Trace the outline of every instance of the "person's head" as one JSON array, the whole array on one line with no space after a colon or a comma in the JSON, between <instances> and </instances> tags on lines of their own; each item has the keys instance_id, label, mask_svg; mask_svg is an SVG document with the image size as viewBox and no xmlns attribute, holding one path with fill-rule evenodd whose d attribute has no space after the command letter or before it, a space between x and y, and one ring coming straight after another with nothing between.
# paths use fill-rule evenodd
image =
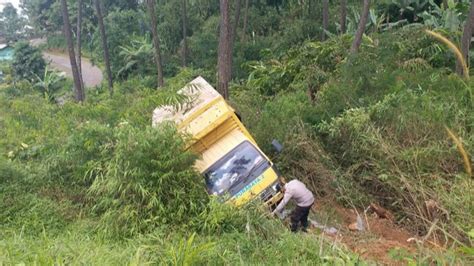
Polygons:
<instances>
[{"instance_id":1,"label":"person's head","mask_svg":"<svg viewBox=\"0 0 474 266\"><path fill-rule=\"evenodd\" d=\"M285 193L286 189L285 188L285 184L284 180L280 179L279 182L276 187L277 192L280 192Z\"/></svg>"}]
</instances>

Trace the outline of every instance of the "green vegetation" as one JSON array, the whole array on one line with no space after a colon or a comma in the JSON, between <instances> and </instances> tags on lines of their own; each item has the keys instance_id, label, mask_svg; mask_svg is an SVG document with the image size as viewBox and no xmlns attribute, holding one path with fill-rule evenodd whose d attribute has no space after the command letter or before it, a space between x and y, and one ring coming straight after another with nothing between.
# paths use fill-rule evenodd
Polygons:
<instances>
[{"instance_id":1,"label":"green vegetation","mask_svg":"<svg viewBox=\"0 0 474 266\"><path fill-rule=\"evenodd\" d=\"M26 22L24 18L20 16L14 6L10 3L6 3L2 10L0 12L0 38L4 38L6 42L14 42L24 37L25 33L25 28Z\"/></svg>"},{"instance_id":2,"label":"green vegetation","mask_svg":"<svg viewBox=\"0 0 474 266\"><path fill-rule=\"evenodd\" d=\"M142 263L146 262L180 264L184 262L230 264L243 262L256 263L262 260L277 263L291 261L305 263L323 261L355 262L358 258L341 247L332 247L321 237L291 235L279 222L268 219L257 206L247 209L237 209L208 199L203 188L203 179L191 169L195 156L183 151L183 139L177 136L173 128L166 127L154 129L149 127L150 115L155 106L173 101L174 89L170 88L158 93L148 89L139 89L138 82L134 81L133 86L137 91L116 93L112 99L106 99L108 94L89 95L89 102L83 105L68 103L62 106L52 104L38 94L11 97L8 90L2 87L1 148L1 215L2 219L0 249L0 260L7 263L71 264L82 263L103 264ZM168 82L178 88L194 74L186 71L184 75ZM300 256L302 240L306 249L324 253L309 252ZM126 82L119 90L128 90ZM271 247L279 247L278 251Z\"/></svg>"},{"instance_id":3,"label":"green vegetation","mask_svg":"<svg viewBox=\"0 0 474 266\"><path fill-rule=\"evenodd\" d=\"M0 254L0 264L107 264L227 265L242 264L340 265L365 264L378 259L368 255L364 258L323 234L291 234L279 220L270 218L258 201L243 208L235 208L207 195L202 177L192 168L197 156L184 148L188 136L179 134L172 125L151 128L151 113L158 105L171 104L179 108L189 99L175 92L199 74L215 84L218 40L219 4L216 0L188 1L187 66L183 68L182 1L157 1L158 30L162 46L165 86L157 90L155 65L148 18L144 5L137 1L103 1L114 82L114 94L110 96L105 85L87 89L86 102L73 102L72 82L51 70L41 58L41 51L23 42L17 43L13 63L1 62L0 69L6 77L0 82ZM234 45L230 100L264 151L269 154L287 179L301 178L321 199L362 210L374 201L394 214L394 222L422 241L430 241L445 248L432 250L429 245L413 245L414 252L396 248L388 254L395 262L426 264L469 264L473 262L474 189L469 171L474 151L473 80L456 74L456 58L449 48L426 33L425 29L432 29L458 44L469 10L469 1L446 1L449 5L443 8L440 1L378 1L373 5L359 52L350 55L350 48L360 15L360 1L348 1L347 34L340 34L339 1L330 1L328 39L321 42L321 1L262 1L243 5ZM56 33L61 27L59 1L22 1L34 29L48 36L47 48L66 48L64 38ZM83 53L99 64L103 64L100 38L91 4L84 3ZM279 139L285 147L281 154L273 154L271 140ZM232 1L231 14L235 14L237 1ZM72 8L71 21L77 20Z\"/></svg>"},{"instance_id":4,"label":"green vegetation","mask_svg":"<svg viewBox=\"0 0 474 266\"><path fill-rule=\"evenodd\" d=\"M302 134L300 130L306 131L305 135L314 137L313 141L321 143L323 152L319 161L327 162L326 156L332 159L327 164L328 169L337 169L337 179L333 180L341 198L359 206L366 206L373 201L384 203L398 215L397 219L423 235L430 229L433 214L425 208L425 201L434 200L444 206L450 206L449 213L442 213L435 217L449 224L445 230L458 239L465 239L465 232L470 230L474 210L468 202L473 191L469 176L465 171L462 158L444 127L451 128L469 150L474 140L469 130L474 122L472 114L472 86L451 72L452 63L446 60L447 49L432 41L422 29L411 29L374 35L363 46L359 54L334 66L334 62L348 50L343 38L322 43L307 43L275 61L259 62L252 65L253 71L247 85L240 88L239 95L257 89L271 97L252 98L237 104L260 143L269 145L272 136L287 140L286 146L296 146L294 134ZM326 182L325 177L316 175L309 178L308 182ZM314 96L308 97L317 79L321 80ZM288 154L282 162L294 156ZM262 106L257 111L251 106ZM370 65L361 62L372 61ZM305 157L304 153L296 156ZM264 101L264 105L256 103Z\"/></svg>"},{"instance_id":5,"label":"green vegetation","mask_svg":"<svg viewBox=\"0 0 474 266\"><path fill-rule=\"evenodd\" d=\"M31 46L26 42L18 42L15 46L14 52L14 56L12 64L12 69L14 78L18 80L27 80L32 81L38 76L42 76L45 71L46 63L43 58L40 50Z\"/></svg>"}]
</instances>

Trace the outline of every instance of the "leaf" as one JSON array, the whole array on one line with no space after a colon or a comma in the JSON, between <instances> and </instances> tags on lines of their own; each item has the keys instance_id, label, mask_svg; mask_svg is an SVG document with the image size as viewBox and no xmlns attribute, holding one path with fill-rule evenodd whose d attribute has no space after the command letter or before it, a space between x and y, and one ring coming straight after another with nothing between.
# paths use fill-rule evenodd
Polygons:
<instances>
[{"instance_id":1,"label":"leaf","mask_svg":"<svg viewBox=\"0 0 474 266\"><path fill-rule=\"evenodd\" d=\"M474 228L472 229L468 232L468 235L470 238L474 238Z\"/></svg>"}]
</instances>

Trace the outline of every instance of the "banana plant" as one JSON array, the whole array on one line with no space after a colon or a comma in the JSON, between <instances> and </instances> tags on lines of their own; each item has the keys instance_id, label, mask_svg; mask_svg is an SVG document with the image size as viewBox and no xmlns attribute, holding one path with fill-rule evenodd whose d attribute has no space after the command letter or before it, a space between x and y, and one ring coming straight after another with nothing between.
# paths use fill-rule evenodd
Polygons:
<instances>
[{"instance_id":1,"label":"banana plant","mask_svg":"<svg viewBox=\"0 0 474 266\"><path fill-rule=\"evenodd\" d=\"M400 11L400 13L403 13L407 11L415 12L416 13L425 8L426 8L430 0L391 0L391 4L392 4L398 7Z\"/></svg>"},{"instance_id":2,"label":"banana plant","mask_svg":"<svg viewBox=\"0 0 474 266\"><path fill-rule=\"evenodd\" d=\"M63 75L57 73L57 72L50 70L46 67L43 75L41 78L39 75L32 73L34 74L36 79L36 84L35 82L34 87L38 88L44 96L45 99L49 101L53 101L55 99L55 95L60 88L61 88L61 84L65 79Z\"/></svg>"},{"instance_id":3,"label":"banana plant","mask_svg":"<svg viewBox=\"0 0 474 266\"><path fill-rule=\"evenodd\" d=\"M447 7L441 7L436 4L433 0L429 0L429 4L431 5L431 11L429 12L425 11L418 15L423 18L423 23L428 26L434 28L440 28L448 30L452 32L459 30L462 25L462 15L461 6L453 0L447 0Z\"/></svg>"},{"instance_id":4,"label":"banana plant","mask_svg":"<svg viewBox=\"0 0 474 266\"><path fill-rule=\"evenodd\" d=\"M148 38L142 37L136 37L132 40L130 45L122 46L119 47L120 49L119 55L125 59L126 65L121 68L117 73L119 77L125 77L133 72L140 73L147 73L150 66L145 63L151 61L148 59L153 58L153 46Z\"/></svg>"}]
</instances>

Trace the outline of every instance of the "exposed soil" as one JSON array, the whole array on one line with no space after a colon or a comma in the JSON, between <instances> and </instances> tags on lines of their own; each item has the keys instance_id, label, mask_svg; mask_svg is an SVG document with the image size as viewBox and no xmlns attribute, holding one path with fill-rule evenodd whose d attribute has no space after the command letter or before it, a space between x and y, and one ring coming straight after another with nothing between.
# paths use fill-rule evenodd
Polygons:
<instances>
[{"instance_id":1,"label":"exposed soil","mask_svg":"<svg viewBox=\"0 0 474 266\"><path fill-rule=\"evenodd\" d=\"M320 199L314 206L311 216L320 223L335 227L340 231L335 235L328 235L328 237L343 243L354 252L360 254L364 259L386 265L398 265L404 262L390 258L389 252L392 250L401 250L409 254L416 251L416 243L406 241L414 236L404 229L398 226L388 219L380 218L376 213L368 213L365 216L363 210L358 210L365 225L365 231L350 231L348 226L357 220L357 214L355 210L342 207L330 200Z\"/></svg>"}]
</instances>

